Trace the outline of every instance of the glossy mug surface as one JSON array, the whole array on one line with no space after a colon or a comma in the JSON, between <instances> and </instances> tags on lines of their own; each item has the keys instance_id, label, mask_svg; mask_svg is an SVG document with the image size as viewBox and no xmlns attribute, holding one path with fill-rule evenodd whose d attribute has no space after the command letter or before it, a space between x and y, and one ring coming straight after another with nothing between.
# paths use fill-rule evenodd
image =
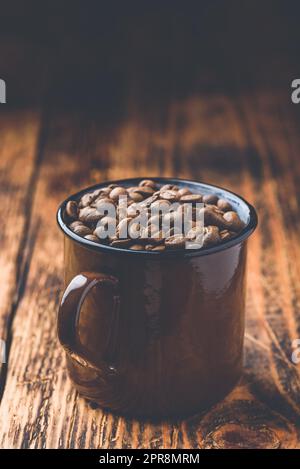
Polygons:
<instances>
[{"instance_id":1,"label":"glossy mug surface","mask_svg":"<svg viewBox=\"0 0 300 469\"><path fill-rule=\"evenodd\" d=\"M189 181L166 178L151 178L162 184L176 184L190 188L201 193L214 193L229 200L246 225L238 236L220 245L200 250L186 250L169 252L133 251L95 244L74 234L64 222L64 208L68 200L78 198L85 190L68 198L58 210L58 223L64 233L65 251L65 290L58 315L58 337L66 352L69 374L79 392L85 397L116 413L153 419L186 416L200 411L224 397L235 385L241 374L243 354L245 291L247 239L256 227L257 217L253 207L237 195L218 187ZM138 179L116 181L127 186L137 184ZM107 182L94 187L106 186Z\"/></svg>"}]
</instances>

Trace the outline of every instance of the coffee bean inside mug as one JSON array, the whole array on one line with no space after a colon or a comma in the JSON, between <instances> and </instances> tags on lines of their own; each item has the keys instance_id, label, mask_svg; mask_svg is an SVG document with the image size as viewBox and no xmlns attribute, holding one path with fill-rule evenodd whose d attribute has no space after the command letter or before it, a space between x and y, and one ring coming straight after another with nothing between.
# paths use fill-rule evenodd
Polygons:
<instances>
[{"instance_id":1,"label":"coffee bean inside mug","mask_svg":"<svg viewBox=\"0 0 300 469\"><path fill-rule=\"evenodd\" d=\"M111 184L83 194L78 200L69 200L66 205L64 217L67 224L74 233L96 244L105 244L114 247L137 251L152 251L161 253L167 250L176 250L185 248L202 249L224 243L238 235L243 229L245 225L229 201L213 193L200 193L179 184L160 184L150 179L143 179L133 186Z\"/></svg>"},{"instance_id":2,"label":"coffee bean inside mug","mask_svg":"<svg viewBox=\"0 0 300 469\"><path fill-rule=\"evenodd\" d=\"M242 373L246 280L247 240L256 227L257 219L255 209L238 195L216 186L185 180L165 178L145 179L134 178L120 181L103 183L75 194L62 203L57 214L58 223L64 235L65 288L57 318L58 337L66 353L68 372L80 395L95 402L103 408L126 416L151 419L179 418L194 414L206 409L224 397L236 384Z\"/></svg>"}]
</instances>

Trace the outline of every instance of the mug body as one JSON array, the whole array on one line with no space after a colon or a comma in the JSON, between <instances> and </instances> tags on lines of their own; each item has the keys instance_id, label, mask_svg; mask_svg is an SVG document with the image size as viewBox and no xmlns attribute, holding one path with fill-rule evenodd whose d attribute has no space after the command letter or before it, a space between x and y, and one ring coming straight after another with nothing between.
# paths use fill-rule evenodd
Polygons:
<instances>
[{"instance_id":1,"label":"mug body","mask_svg":"<svg viewBox=\"0 0 300 469\"><path fill-rule=\"evenodd\" d=\"M104 407L120 413L152 417L175 416L187 415L204 408L226 395L239 378L242 364L244 321L246 242L209 256L164 260L150 260L91 251L66 237L65 244L66 285L80 272L100 272L114 275L119 279L120 297L120 308L115 317L110 317L111 306L109 294L94 287L87 297L82 307L78 327L78 337L91 354L94 363L99 363L99 373L67 354L68 368L71 376L80 393ZM108 373L101 369L102 356L114 372Z\"/></svg>"},{"instance_id":2,"label":"mug body","mask_svg":"<svg viewBox=\"0 0 300 469\"><path fill-rule=\"evenodd\" d=\"M87 278L91 281L88 293L81 302L75 317L74 334L75 340L70 347L65 347L69 373L76 387L83 396L114 412L137 417L157 418L186 416L201 411L222 398L230 391L238 380L242 369L245 314L245 284L247 245L247 237L218 249L208 251L205 255L188 254L167 256L159 254L154 256L111 249L96 249L65 234L65 281L68 297L74 293L67 288L75 278L84 285ZM91 279L104 275L114 279L118 282L118 308L114 307L114 296L110 288L98 288ZM86 360L72 349L85 351ZM66 336L70 333L65 329Z\"/></svg>"}]
</instances>

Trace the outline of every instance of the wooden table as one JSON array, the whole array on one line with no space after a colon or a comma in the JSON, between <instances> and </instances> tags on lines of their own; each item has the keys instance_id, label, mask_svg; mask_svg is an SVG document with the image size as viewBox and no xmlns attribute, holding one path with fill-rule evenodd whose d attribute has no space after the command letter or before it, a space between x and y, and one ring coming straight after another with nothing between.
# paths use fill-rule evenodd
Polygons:
<instances>
[{"instance_id":1,"label":"wooden table","mask_svg":"<svg viewBox=\"0 0 300 469\"><path fill-rule=\"evenodd\" d=\"M52 106L50 89L43 94L44 98L36 109L2 107L0 117L0 206L1 232L0 268L1 284L0 311L0 337L7 342L7 365L2 365L0 387L0 447L5 448L226 448L234 447L291 448L300 447L300 367L292 362L292 341L300 337L300 250L299 235L300 167L299 163L300 131L298 108L290 102L289 89L273 89L266 86L254 87L237 92L196 89L187 95L177 96L173 89L162 89L166 100L139 101L137 88L133 86L122 105L125 112L101 113L60 110ZM56 315L62 288L63 251L62 236L56 225L55 217L58 204L70 193L91 184L108 179L157 175L185 177L218 184L241 194L257 208L259 216L259 228L251 239L249 248L247 314L245 342L245 370L240 383L225 400L203 414L175 423L152 424L122 418L103 411L82 399L73 388L67 375L64 356L56 336Z\"/></svg>"}]
</instances>

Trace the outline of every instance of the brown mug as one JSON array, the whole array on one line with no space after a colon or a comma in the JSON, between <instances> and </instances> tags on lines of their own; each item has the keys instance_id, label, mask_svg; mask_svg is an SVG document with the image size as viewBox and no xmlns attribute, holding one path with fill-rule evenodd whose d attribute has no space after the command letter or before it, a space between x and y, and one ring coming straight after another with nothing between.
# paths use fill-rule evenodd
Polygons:
<instances>
[{"instance_id":1,"label":"brown mug","mask_svg":"<svg viewBox=\"0 0 300 469\"><path fill-rule=\"evenodd\" d=\"M161 184L176 184L204 194L213 193L228 200L245 223L245 227L236 237L215 246L198 250L188 250L158 252L152 251L133 251L94 243L77 235L69 229L64 220L65 205L70 200L78 200L84 193L114 182L126 186L136 186L141 179L140 178L106 182L72 195L61 204L57 216L58 223L64 234L65 250L65 289L58 314L58 337L66 352L68 370L71 378L79 392L85 397L116 413L154 419L165 417L183 417L200 411L224 397L238 381L242 368L243 351L247 239L257 226L257 216L253 207L242 198L231 192L215 186L184 180L165 178L151 178Z\"/></svg>"}]
</instances>

